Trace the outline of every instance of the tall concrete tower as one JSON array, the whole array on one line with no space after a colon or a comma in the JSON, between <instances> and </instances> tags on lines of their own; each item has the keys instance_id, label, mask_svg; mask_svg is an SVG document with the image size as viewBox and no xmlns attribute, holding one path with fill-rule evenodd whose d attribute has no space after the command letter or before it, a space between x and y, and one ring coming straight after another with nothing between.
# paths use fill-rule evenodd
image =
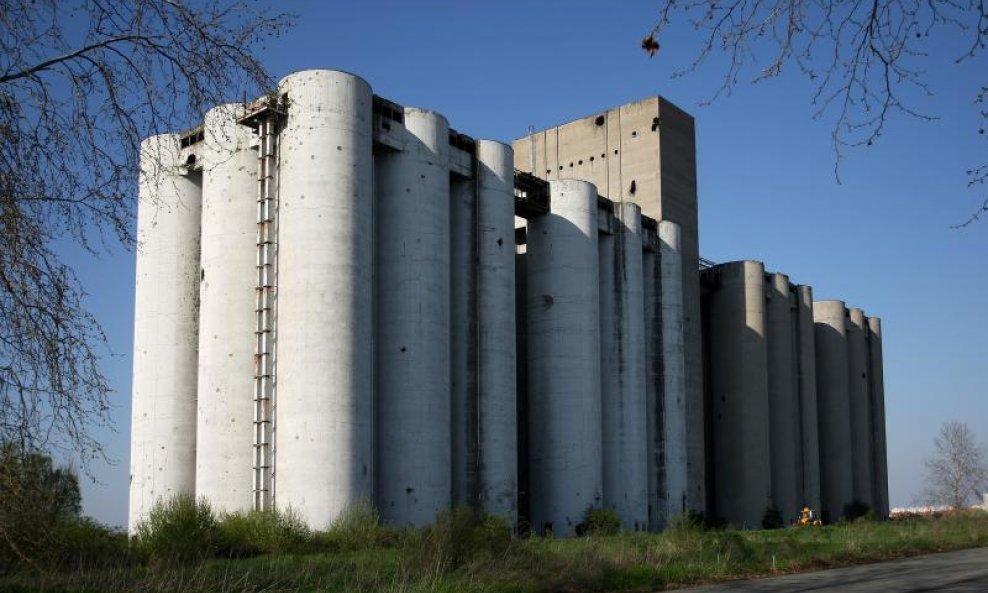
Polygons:
<instances>
[{"instance_id":1,"label":"tall concrete tower","mask_svg":"<svg viewBox=\"0 0 988 593\"><path fill-rule=\"evenodd\" d=\"M687 451L688 508L699 511L706 510L706 470L704 438L704 409L701 336L696 166L694 121L692 117L665 99L657 96L625 105L535 133L514 141L515 168L546 180L579 179L594 183L600 194L616 202L633 202L640 205L642 216L677 223L681 229L683 289Z\"/></svg>"}]
</instances>

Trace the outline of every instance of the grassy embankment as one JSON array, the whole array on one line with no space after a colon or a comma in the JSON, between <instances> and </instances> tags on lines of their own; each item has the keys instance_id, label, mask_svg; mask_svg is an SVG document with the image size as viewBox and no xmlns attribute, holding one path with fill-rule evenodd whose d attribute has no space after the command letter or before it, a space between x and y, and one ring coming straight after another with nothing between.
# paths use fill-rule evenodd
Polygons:
<instances>
[{"instance_id":1,"label":"grassy embankment","mask_svg":"<svg viewBox=\"0 0 988 593\"><path fill-rule=\"evenodd\" d=\"M119 534L117 548L103 541L104 552L80 562L69 555L58 560L57 566L23 566L0 578L0 591L97 592L238 592L372 591L513 592L642 591L863 563L924 553L988 546L988 512L875 523L860 523L811 528L747 532L703 529L685 522L661 534L596 535L572 539L512 539L502 524L463 513L446 516L429 529L397 531L379 527L373 514L365 510L321 533L309 533L285 517L261 516L216 520L193 517L197 540L182 539L190 532L189 523L174 531L158 529L158 541L149 534L140 544L128 546Z\"/></svg>"}]
</instances>

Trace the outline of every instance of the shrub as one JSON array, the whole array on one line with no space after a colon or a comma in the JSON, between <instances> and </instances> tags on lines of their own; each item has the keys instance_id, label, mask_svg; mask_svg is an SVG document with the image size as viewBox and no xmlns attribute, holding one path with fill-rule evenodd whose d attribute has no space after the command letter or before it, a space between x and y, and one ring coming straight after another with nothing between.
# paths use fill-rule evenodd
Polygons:
<instances>
[{"instance_id":1,"label":"shrub","mask_svg":"<svg viewBox=\"0 0 988 593\"><path fill-rule=\"evenodd\" d=\"M487 515L466 507L460 507L441 513L435 523L418 531L410 533L405 542L405 557L412 567L419 569L427 567L434 573L446 573L473 561L488 561L505 553L512 541L512 527L504 518Z\"/></svg>"},{"instance_id":2,"label":"shrub","mask_svg":"<svg viewBox=\"0 0 988 593\"><path fill-rule=\"evenodd\" d=\"M859 500L856 499L850 503L844 505L841 521L851 522L860 519L874 518L874 513L869 505Z\"/></svg>"},{"instance_id":3,"label":"shrub","mask_svg":"<svg viewBox=\"0 0 988 593\"><path fill-rule=\"evenodd\" d=\"M302 519L292 508L282 511L275 509L232 513L223 516L219 522L218 527L222 552L230 556L245 557L268 553L278 554L299 550L309 539L309 530Z\"/></svg>"},{"instance_id":4,"label":"shrub","mask_svg":"<svg viewBox=\"0 0 988 593\"><path fill-rule=\"evenodd\" d=\"M313 541L317 546L335 551L352 551L372 548L376 546L389 543L387 539L393 532L382 527L379 514L371 504L365 501L361 501L347 507L330 525L327 531L313 535Z\"/></svg>"},{"instance_id":5,"label":"shrub","mask_svg":"<svg viewBox=\"0 0 988 593\"><path fill-rule=\"evenodd\" d=\"M766 508L762 521L762 525L763 529L777 529L785 527L785 522L779 509L775 506L771 506Z\"/></svg>"},{"instance_id":6,"label":"shrub","mask_svg":"<svg viewBox=\"0 0 988 593\"><path fill-rule=\"evenodd\" d=\"M215 554L219 548L220 536L217 521L206 499L202 498L197 500L190 494L180 494L168 499L161 499L154 505L146 519L138 524L136 531L136 545L154 561L175 562L204 559Z\"/></svg>"},{"instance_id":7,"label":"shrub","mask_svg":"<svg viewBox=\"0 0 988 593\"><path fill-rule=\"evenodd\" d=\"M612 509L591 508L586 511L583 522L578 530L578 534L585 535L593 535L600 536L615 535L619 533L621 528L620 518L617 512Z\"/></svg>"},{"instance_id":8,"label":"shrub","mask_svg":"<svg viewBox=\"0 0 988 593\"><path fill-rule=\"evenodd\" d=\"M2 443L0 447L0 543L0 575L24 564L38 565L49 560L50 554L60 544L55 532L64 524L77 521L80 513L81 499L77 476L69 469L55 467L50 457L43 453L27 449L11 443Z\"/></svg>"}]
</instances>

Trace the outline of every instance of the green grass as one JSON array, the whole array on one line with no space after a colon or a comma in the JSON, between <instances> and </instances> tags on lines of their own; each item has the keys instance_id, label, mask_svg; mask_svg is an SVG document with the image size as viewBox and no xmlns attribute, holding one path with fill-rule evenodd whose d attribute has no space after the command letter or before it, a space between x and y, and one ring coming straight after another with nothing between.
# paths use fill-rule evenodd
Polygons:
<instances>
[{"instance_id":1,"label":"green grass","mask_svg":"<svg viewBox=\"0 0 988 593\"><path fill-rule=\"evenodd\" d=\"M26 569L0 578L0 591L93 592L155 592L194 591L223 593L344 591L517 593L607 591L649 591L680 586L833 567L963 548L988 546L988 514L982 513L879 523L863 522L825 527L746 532L702 529L686 521L660 534L624 534L566 539L511 539L504 523L466 511L449 512L430 528L400 531L381 528L369 508L358 508L323 534L312 534L304 547L293 540L291 551L245 558L224 558L168 563L130 559L116 564L46 570Z\"/></svg>"}]
</instances>

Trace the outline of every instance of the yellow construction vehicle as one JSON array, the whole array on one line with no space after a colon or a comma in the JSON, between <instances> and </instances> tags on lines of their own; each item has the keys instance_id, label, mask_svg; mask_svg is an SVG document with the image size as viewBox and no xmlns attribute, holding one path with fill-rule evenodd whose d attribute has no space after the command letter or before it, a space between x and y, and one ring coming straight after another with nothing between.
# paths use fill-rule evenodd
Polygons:
<instances>
[{"instance_id":1,"label":"yellow construction vehicle","mask_svg":"<svg viewBox=\"0 0 988 593\"><path fill-rule=\"evenodd\" d=\"M797 527L822 526L822 522L819 518L816 512L808 507L804 507L797 518L794 524Z\"/></svg>"}]
</instances>

